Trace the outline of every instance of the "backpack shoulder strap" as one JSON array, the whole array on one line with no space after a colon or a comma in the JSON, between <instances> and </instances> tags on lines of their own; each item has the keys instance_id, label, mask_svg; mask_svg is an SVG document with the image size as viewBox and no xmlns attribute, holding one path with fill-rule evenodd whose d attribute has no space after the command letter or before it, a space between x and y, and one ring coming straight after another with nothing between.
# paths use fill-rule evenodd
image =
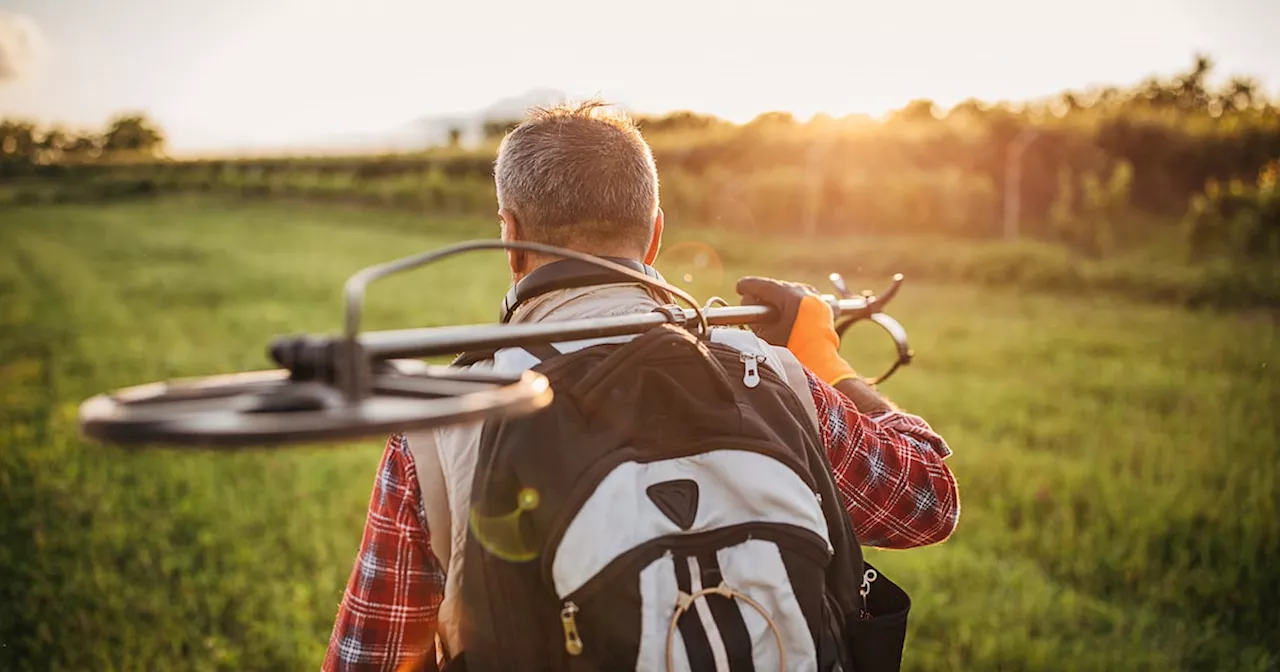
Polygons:
<instances>
[{"instance_id":1,"label":"backpack shoulder strap","mask_svg":"<svg viewBox=\"0 0 1280 672\"><path fill-rule=\"evenodd\" d=\"M450 540L452 536L451 523L446 481L439 453L436 435L432 428L405 432L403 436L407 444L406 448L412 456L420 490L427 527L430 535L430 549L441 568L448 568L450 559Z\"/></svg>"},{"instance_id":2,"label":"backpack shoulder strap","mask_svg":"<svg viewBox=\"0 0 1280 672\"><path fill-rule=\"evenodd\" d=\"M407 444L406 448L413 458L426 525L430 540L429 549L440 567L447 572L451 562L452 516L445 477L434 430L429 428L423 430L404 432L403 437ZM431 634L434 641L434 650L426 656L426 670L438 670L442 660L448 661L449 653L442 631L438 629Z\"/></svg>"},{"instance_id":3,"label":"backpack shoulder strap","mask_svg":"<svg viewBox=\"0 0 1280 672\"><path fill-rule=\"evenodd\" d=\"M808 384L806 372L803 366L791 351L785 348L770 346L772 354L776 355L785 372L788 383L796 393L809 418L814 424L815 428L821 429L814 399Z\"/></svg>"},{"instance_id":4,"label":"backpack shoulder strap","mask_svg":"<svg viewBox=\"0 0 1280 672\"><path fill-rule=\"evenodd\" d=\"M489 350L464 352L457 356L449 365L455 367L464 367L483 362L493 362L499 354L513 350L521 351L524 359L531 359L531 362L521 362L521 368L529 368L548 359L564 354L553 345L548 343L544 343L500 350Z\"/></svg>"}]
</instances>

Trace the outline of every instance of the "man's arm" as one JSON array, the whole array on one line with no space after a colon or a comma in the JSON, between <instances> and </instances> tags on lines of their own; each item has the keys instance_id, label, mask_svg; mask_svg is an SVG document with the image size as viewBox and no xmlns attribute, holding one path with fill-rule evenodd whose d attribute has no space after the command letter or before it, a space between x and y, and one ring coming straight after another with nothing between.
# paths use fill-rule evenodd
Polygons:
<instances>
[{"instance_id":1,"label":"man's arm","mask_svg":"<svg viewBox=\"0 0 1280 672\"><path fill-rule=\"evenodd\" d=\"M832 387L806 368L808 381L818 414L820 433L834 476L861 545L897 549L923 546L943 541L955 531L959 514L959 496L956 480L944 461L951 453L949 446L921 417L902 412L861 381L845 380Z\"/></svg>"},{"instance_id":2,"label":"man's arm","mask_svg":"<svg viewBox=\"0 0 1280 672\"><path fill-rule=\"evenodd\" d=\"M834 388L850 400L859 411L865 414L874 415L899 410L890 401L880 395L876 389L858 378L847 378L835 384Z\"/></svg>"},{"instance_id":3,"label":"man's arm","mask_svg":"<svg viewBox=\"0 0 1280 672\"><path fill-rule=\"evenodd\" d=\"M446 576L432 554L414 462L402 434L389 438L374 483L361 545L338 612L322 669L326 672L340 670L377 670L426 669L434 666L436 624Z\"/></svg>"}]
</instances>

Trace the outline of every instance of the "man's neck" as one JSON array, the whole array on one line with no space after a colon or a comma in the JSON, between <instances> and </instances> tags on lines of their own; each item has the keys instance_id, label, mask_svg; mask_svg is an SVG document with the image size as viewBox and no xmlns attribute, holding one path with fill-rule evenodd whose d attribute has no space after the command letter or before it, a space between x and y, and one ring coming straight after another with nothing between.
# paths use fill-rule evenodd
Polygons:
<instances>
[{"instance_id":1,"label":"man's neck","mask_svg":"<svg viewBox=\"0 0 1280 672\"><path fill-rule=\"evenodd\" d=\"M512 282L518 282L540 268L565 260L565 258L546 255L540 255L531 253L526 256L525 268L518 272L512 272ZM642 260L634 255L573 248L564 248L570 251L601 258L608 260L627 260L633 262L642 262Z\"/></svg>"}]
</instances>

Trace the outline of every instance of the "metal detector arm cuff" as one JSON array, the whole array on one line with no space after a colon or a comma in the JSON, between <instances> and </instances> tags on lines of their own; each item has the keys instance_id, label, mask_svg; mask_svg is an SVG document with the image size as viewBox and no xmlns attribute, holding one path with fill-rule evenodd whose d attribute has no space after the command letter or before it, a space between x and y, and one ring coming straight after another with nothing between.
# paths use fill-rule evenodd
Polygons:
<instances>
[{"instance_id":1,"label":"metal detector arm cuff","mask_svg":"<svg viewBox=\"0 0 1280 672\"><path fill-rule=\"evenodd\" d=\"M839 317L835 329L838 338L843 339L845 333L853 324L864 319L870 320L884 330L894 342L897 356L894 362L883 374L870 378L860 378L869 385L875 385L885 381L902 366L910 363L915 356L909 344L907 332L898 321L882 311L885 305L896 296L904 279L902 273L894 274L892 284L878 296L864 290L861 297L856 297L849 289L843 278L837 273L832 273L829 277L844 299L831 298L834 313ZM860 298L863 306L859 307L849 302L855 302Z\"/></svg>"}]
</instances>

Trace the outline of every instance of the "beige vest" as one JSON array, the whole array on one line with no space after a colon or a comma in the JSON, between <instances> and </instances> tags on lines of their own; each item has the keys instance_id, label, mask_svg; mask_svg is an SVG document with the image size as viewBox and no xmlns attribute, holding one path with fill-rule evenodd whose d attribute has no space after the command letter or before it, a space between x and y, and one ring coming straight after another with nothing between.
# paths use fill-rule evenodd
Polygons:
<instances>
[{"instance_id":1,"label":"beige vest","mask_svg":"<svg viewBox=\"0 0 1280 672\"><path fill-rule=\"evenodd\" d=\"M445 593L439 612L439 640L448 655L454 655L465 648L459 634L462 555L468 532L470 494L481 427L479 422L468 423L406 433L407 443L416 465L433 553L446 573ZM523 304L513 316L512 322L536 322L612 316L651 312L659 303L643 287L636 285L605 285L586 288L563 290L543 295ZM770 346L743 329L714 329L715 340L766 356L765 363L779 373L795 391L807 410L811 422L817 424L816 409L801 366L789 350ZM497 368L505 371L525 369L534 362L520 357L520 351L504 351L491 363L475 364L476 368ZM623 339L597 339L602 342Z\"/></svg>"}]
</instances>

